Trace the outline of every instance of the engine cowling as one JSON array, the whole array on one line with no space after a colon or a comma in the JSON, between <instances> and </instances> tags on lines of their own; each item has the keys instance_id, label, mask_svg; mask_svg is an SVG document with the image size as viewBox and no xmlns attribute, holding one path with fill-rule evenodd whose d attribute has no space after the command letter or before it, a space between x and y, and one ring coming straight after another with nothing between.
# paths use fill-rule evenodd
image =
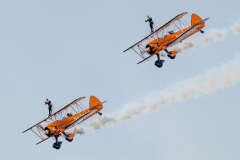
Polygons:
<instances>
[{"instance_id":1,"label":"engine cowling","mask_svg":"<svg viewBox=\"0 0 240 160\"><path fill-rule=\"evenodd\" d=\"M49 137L51 136L51 133L49 128L45 128L44 133L46 135Z\"/></svg>"},{"instance_id":2,"label":"engine cowling","mask_svg":"<svg viewBox=\"0 0 240 160\"><path fill-rule=\"evenodd\" d=\"M56 129L53 125L52 127L45 127L44 132L44 134L48 136L49 137L53 135L56 131Z\"/></svg>"}]
</instances>

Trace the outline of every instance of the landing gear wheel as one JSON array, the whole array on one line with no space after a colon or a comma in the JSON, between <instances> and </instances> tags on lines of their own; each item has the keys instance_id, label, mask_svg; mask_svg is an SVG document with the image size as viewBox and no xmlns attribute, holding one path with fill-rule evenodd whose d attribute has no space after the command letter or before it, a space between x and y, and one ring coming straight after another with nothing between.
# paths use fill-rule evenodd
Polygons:
<instances>
[{"instance_id":1,"label":"landing gear wheel","mask_svg":"<svg viewBox=\"0 0 240 160\"><path fill-rule=\"evenodd\" d=\"M53 148L58 149L62 148L61 147L62 142L56 142L53 144Z\"/></svg>"},{"instance_id":2,"label":"landing gear wheel","mask_svg":"<svg viewBox=\"0 0 240 160\"><path fill-rule=\"evenodd\" d=\"M155 60L155 65L159 68L161 68L163 66L163 62L165 62L161 60L159 61L158 59L156 62Z\"/></svg>"},{"instance_id":3,"label":"landing gear wheel","mask_svg":"<svg viewBox=\"0 0 240 160\"><path fill-rule=\"evenodd\" d=\"M175 59L176 55L175 56L167 55L170 59Z\"/></svg>"}]
</instances>

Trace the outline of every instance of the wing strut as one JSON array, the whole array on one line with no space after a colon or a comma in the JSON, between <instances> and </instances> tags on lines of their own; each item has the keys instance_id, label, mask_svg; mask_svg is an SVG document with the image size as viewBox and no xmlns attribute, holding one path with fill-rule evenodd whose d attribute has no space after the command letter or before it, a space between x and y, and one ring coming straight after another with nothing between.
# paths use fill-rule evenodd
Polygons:
<instances>
[{"instance_id":1,"label":"wing strut","mask_svg":"<svg viewBox=\"0 0 240 160\"><path fill-rule=\"evenodd\" d=\"M39 138L43 140L43 138L42 138L35 132L31 129Z\"/></svg>"},{"instance_id":2,"label":"wing strut","mask_svg":"<svg viewBox=\"0 0 240 160\"><path fill-rule=\"evenodd\" d=\"M75 111L75 110L71 105L71 107L76 113L80 118L81 114L80 116L79 113Z\"/></svg>"},{"instance_id":3,"label":"wing strut","mask_svg":"<svg viewBox=\"0 0 240 160\"><path fill-rule=\"evenodd\" d=\"M132 48L136 53L144 59L144 57L137 52L134 48Z\"/></svg>"},{"instance_id":4,"label":"wing strut","mask_svg":"<svg viewBox=\"0 0 240 160\"><path fill-rule=\"evenodd\" d=\"M40 134L40 135L42 138L43 140L43 138L40 131L38 125L37 127L38 131Z\"/></svg>"}]
</instances>

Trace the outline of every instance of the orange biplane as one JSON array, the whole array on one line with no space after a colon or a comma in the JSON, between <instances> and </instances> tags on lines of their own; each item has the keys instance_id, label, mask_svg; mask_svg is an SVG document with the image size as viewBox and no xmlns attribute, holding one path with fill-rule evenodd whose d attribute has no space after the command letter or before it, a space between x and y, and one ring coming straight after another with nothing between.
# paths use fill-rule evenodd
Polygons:
<instances>
[{"instance_id":1,"label":"orange biplane","mask_svg":"<svg viewBox=\"0 0 240 160\"><path fill-rule=\"evenodd\" d=\"M157 29L152 33L124 51L122 52L125 52L131 49L135 51L137 54L143 58L143 60L136 64L138 64L149 59L154 56L152 55L157 55L158 60L156 62L155 60L155 65L160 68L162 67L164 60L160 60L160 51L164 50L169 58L173 59L177 56L175 55L179 52L173 51L169 51L166 49L173 46L199 31L203 34L205 32L201 30L205 25L205 21L206 21L210 18L207 18L203 20L197 15L196 14L192 14L191 21L191 26L187 25L187 22L182 18L189 12L185 12L178 15L167 23L161 27ZM144 57L144 53L148 53L148 57ZM170 27L174 27L173 29ZM184 26L185 28L182 27Z\"/></svg>"},{"instance_id":2,"label":"orange biplane","mask_svg":"<svg viewBox=\"0 0 240 160\"><path fill-rule=\"evenodd\" d=\"M31 127L23 132L23 133L30 130L34 132L40 139L41 137L41 141L36 144L36 145L50 138L51 137L55 137L56 141L53 145L53 148L58 149L60 149L62 142L58 141L58 137L63 136L66 140L70 142L72 141L75 134L71 134L65 133L65 131L81 123L90 117L97 113L102 116L102 113L100 112L103 107L103 103L107 101L101 102L95 97L91 95L90 100L89 108L83 110L80 104L80 103L84 106L80 101L84 99L85 99L85 97L81 97L75 100L69 104L53 114L49 117Z\"/></svg>"}]
</instances>

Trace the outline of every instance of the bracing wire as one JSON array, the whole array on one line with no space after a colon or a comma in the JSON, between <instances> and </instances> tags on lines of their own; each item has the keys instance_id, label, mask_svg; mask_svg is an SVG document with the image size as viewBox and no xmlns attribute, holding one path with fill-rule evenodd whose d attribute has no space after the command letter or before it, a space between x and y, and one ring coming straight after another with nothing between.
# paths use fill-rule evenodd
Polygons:
<instances>
[{"instance_id":1,"label":"bracing wire","mask_svg":"<svg viewBox=\"0 0 240 160\"><path fill-rule=\"evenodd\" d=\"M86 109L87 109L84 105L80 102L84 107Z\"/></svg>"},{"instance_id":2,"label":"bracing wire","mask_svg":"<svg viewBox=\"0 0 240 160\"><path fill-rule=\"evenodd\" d=\"M184 23L185 21L187 25L190 26L185 20L183 17L182 18L184 21Z\"/></svg>"}]
</instances>

